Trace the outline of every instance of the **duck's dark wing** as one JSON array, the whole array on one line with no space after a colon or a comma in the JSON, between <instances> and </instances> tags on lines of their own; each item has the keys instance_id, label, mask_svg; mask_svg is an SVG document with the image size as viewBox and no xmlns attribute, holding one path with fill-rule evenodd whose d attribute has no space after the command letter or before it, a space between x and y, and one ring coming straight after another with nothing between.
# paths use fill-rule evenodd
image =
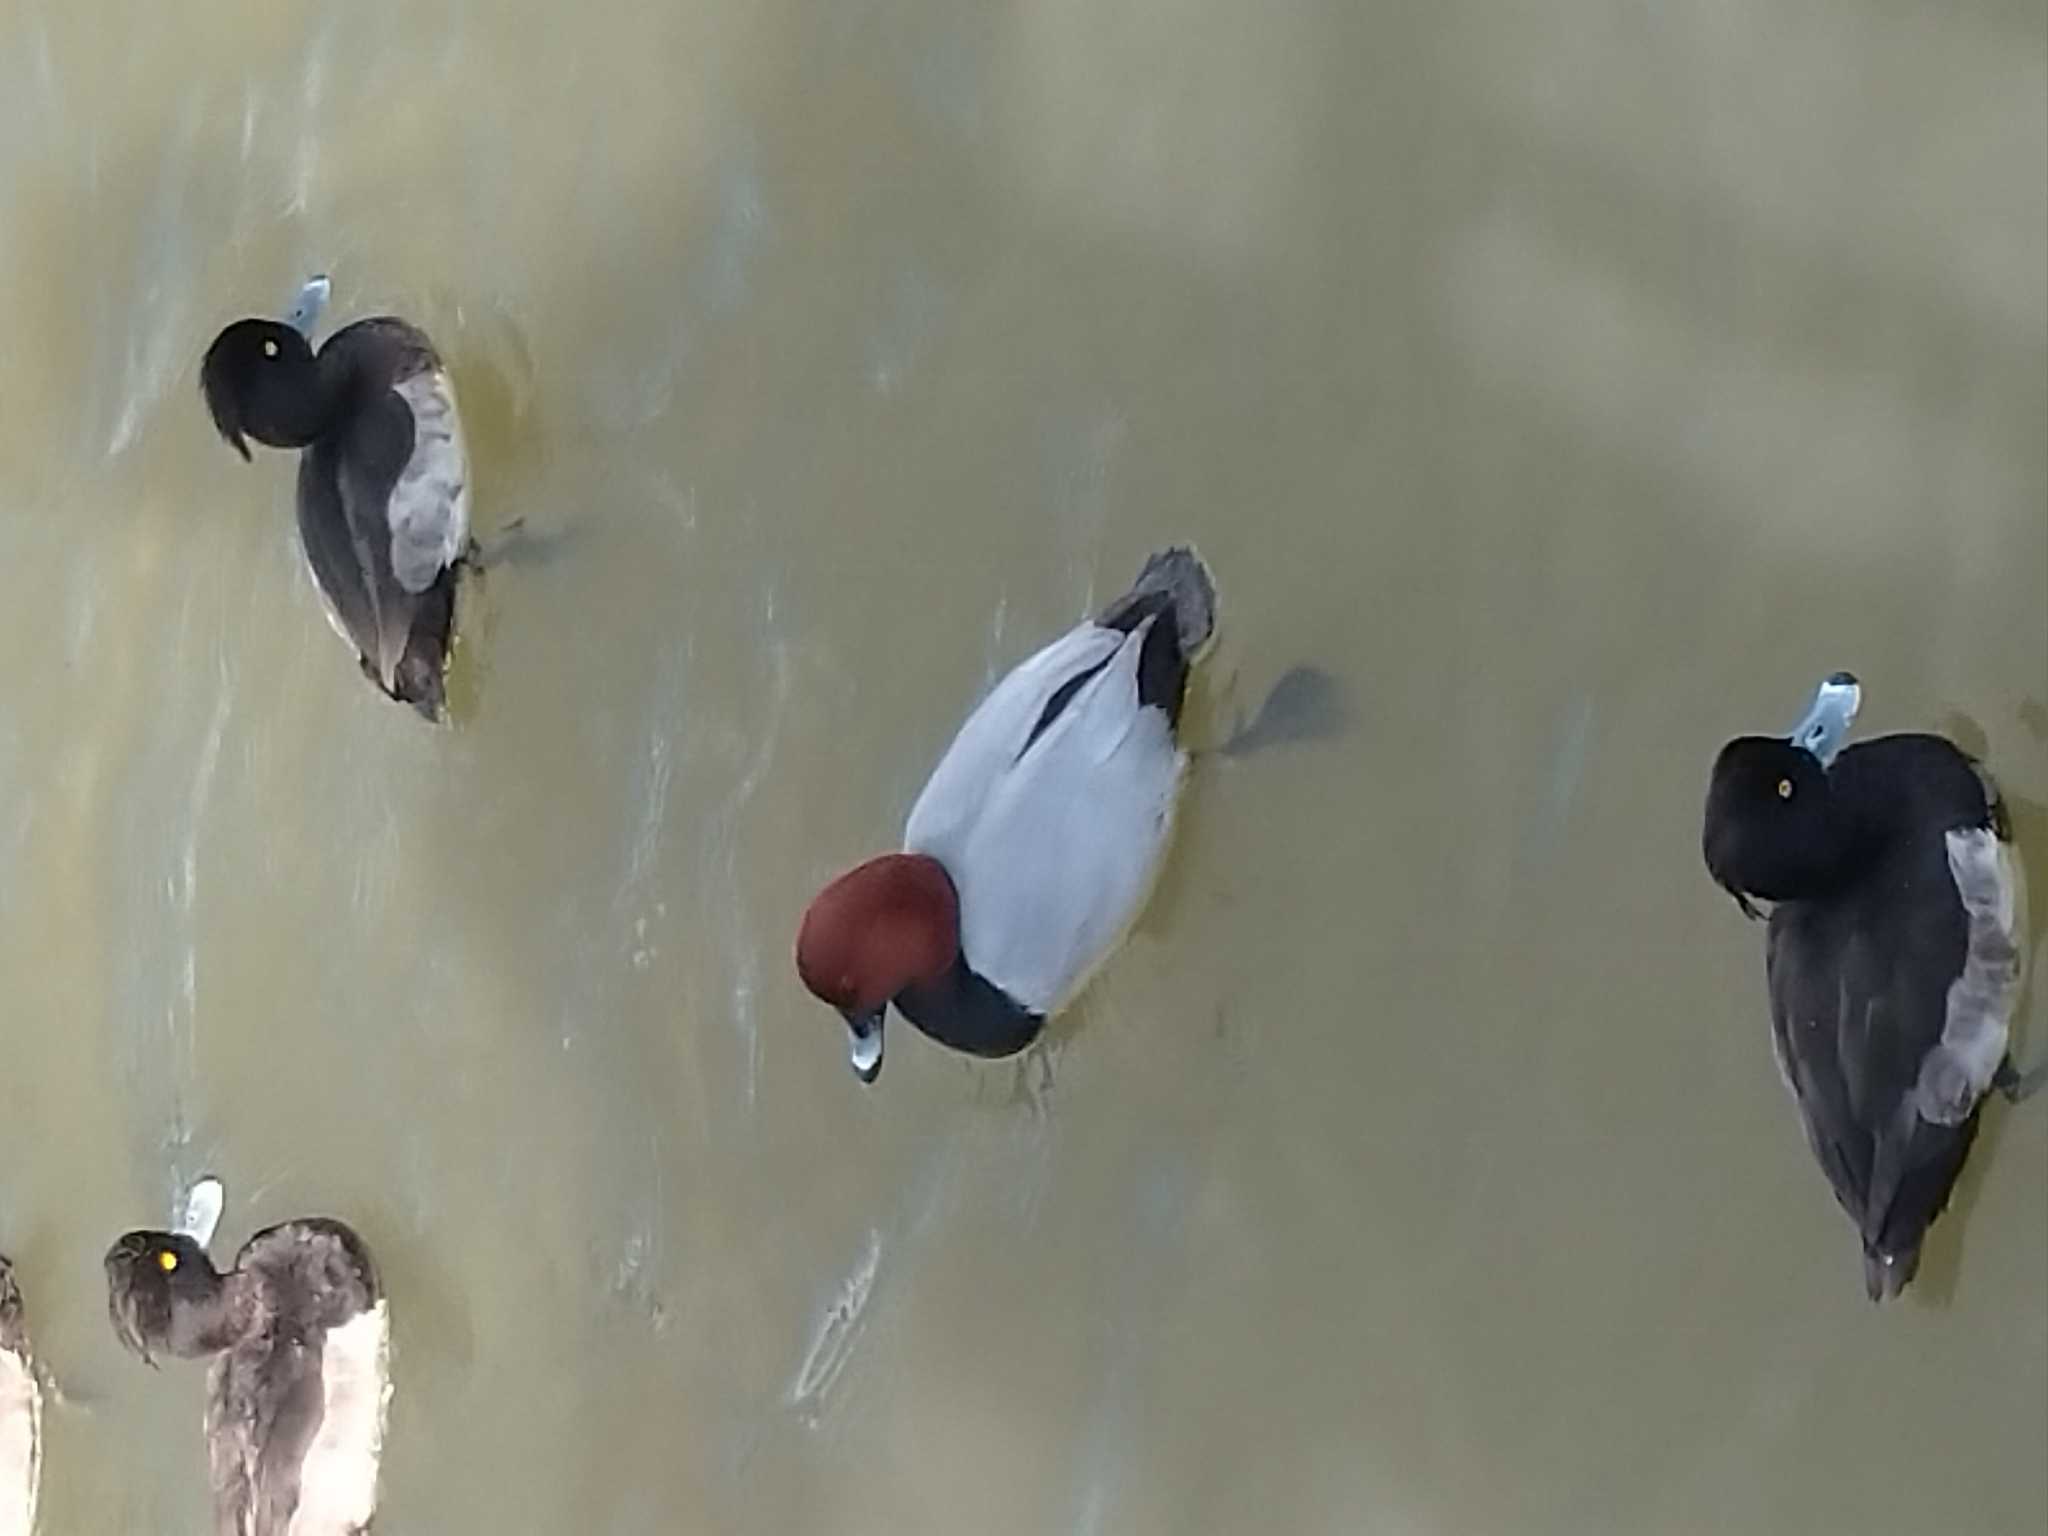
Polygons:
<instances>
[{"instance_id":1,"label":"duck's dark wing","mask_svg":"<svg viewBox=\"0 0 2048 1536\"><path fill-rule=\"evenodd\" d=\"M1214 629L1215 592L1210 572L1191 548L1177 546L1153 554L1147 561L1130 590L1106 606L1095 622L1129 635L1150 617L1163 616L1145 636L1138 674L1139 703L1164 709L1172 725L1178 726L1188 670L1195 655L1205 647ZM1051 708L1041 730L1057 711Z\"/></svg>"},{"instance_id":2,"label":"duck's dark wing","mask_svg":"<svg viewBox=\"0 0 2048 1536\"><path fill-rule=\"evenodd\" d=\"M347 1224L327 1217L303 1217L263 1229L246 1241L236 1257L236 1269L260 1274L279 1311L297 1320L302 1327L337 1328L383 1299L380 1276L366 1242Z\"/></svg>"},{"instance_id":3,"label":"duck's dark wing","mask_svg":"<svg viewBox=\"0 0 2048 1536\"><path fill-rule=\"evenodd\" d=\"M453 626L455 573L452 560L433 566L424 586L410 587L393 565L394 551L402 551L390 521L401 481L415 457L413 417L404 399L394 390L379 391L358 411L346 432L315 445L302 455L298 491L299 525L308 564L335 627L354 646L367 674L391 697L439 713L441 677ZM408 574L417 579L419 555L415 546L405 546L414 565Z\"/></svg>"},{"instance_id":4,"label":"duck's dark wing","mask_svg":"<svg viewBox=\"0 0 2048 1536\"><path fill-rule=\"evenodd\" d=\"M1895 1294L1912 1278L1924 1233L1944 1208L1975 1136L1974 1106L1954 1123L1936 1123L1925 1117L1917 1090L1926 1059L1943 1038L1949 978L1954 977L1965 942L1960 903L1943 904L1927 891L1928 899L1904 909L1778 906L1769 925L1768 965L1774 1044L1813 1151L1864 1242L1867 1285L1874 1299Z\"/></svg>"},{"instance_id":5,"label":"duck's dark wing","mask_svg":"<svg viewBox=\"0 0 2048 1536\"><path fill-rule=\"evenodd\" d=\"M365 478L380 478L392 484L405 450L401 448L396 463L364 464L363 454L376 452L376 442L385 433L410 431L401 402L388 395L368 413L384 418L383 428L320 441L301 455L296 511L308 566L334 625L370 667L386 682L402 648L409 616L392 579L387 549L374 524L363 517Z\"/></svg>"},{"instance_id":6,"label":"duck's dark wing","mask_svg":"<svg viewBox=\"0 0 2048 1536\"><path fill-rule=\"evenodd\" d=\"M302 1218L260 1231L242 1246L235 1268L260 1286L268 1325L263 1334L229 1350L216 1364L207 1419L221 1529L239 1536L348 1536L367 1528L375 1509L377 1460L381 1450L387 1394L388 1317L374 1260L358 1235L345 1224L326 1218Z\"/></svg>"},{"instance_id":7,"label":"duck's dark wing","mask_svg":"<svg viewBox=\"0 0 2048 1536\"><path fill-rule=\"evenodd\" d=\"M287 1536L299 1502L300 1468L319 1426L323 1401L318 1342L309 1345L290 1335L273 1335L232 1348L217 1360L212 1370L205 1425L218 1536Z\"/></svg>"}]
</instances>

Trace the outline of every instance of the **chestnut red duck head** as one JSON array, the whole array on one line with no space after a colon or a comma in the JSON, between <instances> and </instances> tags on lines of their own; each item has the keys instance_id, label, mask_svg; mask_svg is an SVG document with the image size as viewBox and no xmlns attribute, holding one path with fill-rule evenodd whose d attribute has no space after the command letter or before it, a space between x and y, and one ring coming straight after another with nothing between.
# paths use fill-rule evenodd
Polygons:
<instances>
[{"instance_id":1,"label":"chestnut red duck head","mask_svg":"<svg viewBox=\"0 0 2048 1536\"><path fill-rule=\"evenodd\" d=\"M1130 930L1164 858L1187 760L1178 733L1188 673L1213 634L1214 590L1207 569L1191 549L1176 547L1151 556L1128 591L1016 665L970 713L925 784L905 823L900 852L870 860L826 886L807 909L797 940L796 966L807 989L840 1012L851 1032L852 1065L864 1082L875 1081L882 1063L884 1012L891 1007L927 1038L965 1055L996 1060L1026 1050Z\"/></svg>"},{"instance_id":2,"label":"chestnut red duck head","mask_svg":"<svg viewBox=\"0 0 2048 1536\"><path fill-rule=\"evenodd\" d=\"M850 1033L850 1061L862 1082L873 1083L882 1069L885 1012L890 1002L911 986L935 983L951 969L959 953L959 905L952 881L934 858L913 854L891 854L869 860L832 881L813 899L802 920L796 944L796 964L801 980L811 993L840 1012Z\"/></svg>"}]
</instances>

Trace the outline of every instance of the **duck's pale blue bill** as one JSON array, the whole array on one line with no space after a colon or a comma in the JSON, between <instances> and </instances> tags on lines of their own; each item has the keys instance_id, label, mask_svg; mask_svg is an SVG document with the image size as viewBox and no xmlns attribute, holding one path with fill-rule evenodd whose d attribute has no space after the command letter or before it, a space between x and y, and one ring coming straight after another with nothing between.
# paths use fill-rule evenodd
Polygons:
<instances>
[{"instance_id":1,"label":"duck's pale blue bill","mask_svg":"<svg viewBox=\"0 0 2048 1536\"><path fill-rule=\"evenodd\" d=\"M850 1060L854 1071L863 1083L872 1084L879 1075L883 1061L884 1007L868 1011L842 1009L849 1031Z\"/></svg>"},{"instance_id":2,"label":"duck's pale blue bill","mask_svg":"<svg viewBox=\"0 0 2048 1536\"><path fill-rule=\"evenodd\" d=\"M1788 739L1811 753L1825 768L1839 752L1860 707L1860 684L1849 672L1835 672L1820 682L1808 712L1790 734Z\"/></svg>"},{"instance_id":3,"label":"duck's pale blue bill","mask_svg":"<svg viewBox=\"0 0 2048 1536\"><path fill-rule=\"evenodd\" d=\"M331 293L331 282L325 274L315 274L306 281L286 310L285 321L310 341Z\"/></svg>"},{"instance_id":4,"label":"duck's pale blue bill","mask_svg":"<svg viewBox=\"0 0 2048 1536\"><path fill-rule=\"evenodd\" d=\"M217 1177L206 1175L197 1180L188 1193L176 1227L177 1231L189 1237L202 1249L209 1247L224 1210L224 1185Z\"/></svg>"}]
</instances>

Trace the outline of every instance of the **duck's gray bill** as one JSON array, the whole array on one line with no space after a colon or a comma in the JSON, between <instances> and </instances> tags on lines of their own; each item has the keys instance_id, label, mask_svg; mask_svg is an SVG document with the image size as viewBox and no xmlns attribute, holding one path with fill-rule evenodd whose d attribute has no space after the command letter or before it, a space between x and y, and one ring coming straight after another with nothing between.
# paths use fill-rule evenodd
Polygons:
<instances>
[{"instance_id":1,"label":"duck's gray bill","mask_svg":"<svg viewBox=\"0 0 2048 1536\"><path fill-rule=\"evenodd\" d=\"M325 274L316 274L305 282L287 309L284 321L310 341L331 293L331 282Z\"/></svg>"},{"instance_id":2,"label":"duck's gray bill","mask_svg":"<svg viewBox=\"0 0 2048 1536\"><path fill-rule=\"evenodd\" d=\"M1820 683L1807 713L1789 735L1788 740L1810 752L1826 768L1839 752L1860 707L1860 684L1852 674L1844 671L1831 674Z\"/></svg>"},{"instance_id":3,"label":"duck's gray bill","mask_svg":"<svg viewBox=\"0 0 2048 1536\"><path fill-rule=\"evenodd\" d=\"M848 1025L850 1061L854 1071L863 1083L871 1084L878 1078L883 1062L884 1021L885 1009L880 1008L869 1011L846 1009L841 1011Z\"/></svg>"},{"instance_id":4,"label":"duck's gray bill","mask_svg":"<svg viewBox=\"0 0 2048 1536\"><path fill-rule=\"evenodd\" d=\"M176 1230L190 1237L202 1250L210 1247L224 1210L224 1185L216 1176L204 1175L193 1183L175 1223Z\"/></svg>"}]
</instances>

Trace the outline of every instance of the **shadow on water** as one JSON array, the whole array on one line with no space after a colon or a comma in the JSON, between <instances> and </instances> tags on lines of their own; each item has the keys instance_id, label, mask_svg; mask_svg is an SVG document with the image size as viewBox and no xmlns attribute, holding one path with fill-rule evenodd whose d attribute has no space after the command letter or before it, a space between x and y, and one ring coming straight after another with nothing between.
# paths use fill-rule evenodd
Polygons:
<instances>
[{"instance_id":1,"label":"shadow on water","mask_svg":"<svg viewBox=\"0 0 2048 1536\"><path fill-rule=\"evenodd\" d=\"M1986 1095L1979 1113L1977 1137L1954 1184L1945 1213L1931 1228L1924 1244L1920 1269L1907 1294L1920 1305L1946 1311L1953 1304L1966 1266L1965 1253L1976 1222L1976 1213L1989 1172L1997 1164L2009 1114L2041 1113L2048 1103L2038 1096L2015 1106L1996 1090Z\"/></svg>"},{"instance_id":2,"label":"shadow on water","mask_svg":"<svg viewBox=\"0 0 2048 1536\"><path fill-rule=\"evenodd\" d=\"M1351 721L1349 704L1338 678L1324 669L1309 665L1292 667L1275 681L1249 723L1241 718L1229 737L1215 750L1225 757L1241 757L1278 746L1338 740L1347 734Z\"/></svg>"},{"instance_id":3,"label":"shadow on water","mask_svg":"<svg viewBox=\"0 0 2048 1536\"><path fill-rule=\"evenodd\" d=\"M555 425L526 330L508 313L488 309L469 318L452 296L435 307L459 316L447 341L447 365L455 378L473 475L475 500L493 519L506 521L522 513L521 490L535 482L553 444Z\"/></svg>"},{"instance_id":4,"label":"shadow on water","mask_svg":"<svg viewBox=\"0 0 2048 1536\"><path fill-rule=\"evenodd\" d=\"M387 1295L400 1290L391 1284L394 1273L402 1276L403 1308L393 1310L406 1350L420 1353L458 1371L467 1372L474 1367L477 1355L477 1331L466 1291L430 1244L412 1243L393 1256L397 1263L384 1265Z\"/></svg>"},{"instance_id":5,"label":"shadow on water","mask_svg":"<svg viewBox=\"0 0 2048 1536\"><path fill-rule=\"evenodd\" d=\"M568 524L550 528L535 528L522 518L482 540L478 562L484 577L502 570L538 569L553 566L587 540L589 530L582 525Z\"/></svg>"},{"instance_id":6,"label":"shadow on water","mask_svg":"<svg viewBox=\"0 0 2048 1536\"><path fill-rule=\"evenodd\" d=\"M493 639L501 621L504 598L492 588L495 581L524 572L553 568L567 555L578 553L588 541L591 529L582 523L535 529L523 515L479 538L472 565L458 600L455 641L447 677L448 723L458 728L472 724L483 707L486 682L492 670Z\"/></svg>"}]
</instances>

